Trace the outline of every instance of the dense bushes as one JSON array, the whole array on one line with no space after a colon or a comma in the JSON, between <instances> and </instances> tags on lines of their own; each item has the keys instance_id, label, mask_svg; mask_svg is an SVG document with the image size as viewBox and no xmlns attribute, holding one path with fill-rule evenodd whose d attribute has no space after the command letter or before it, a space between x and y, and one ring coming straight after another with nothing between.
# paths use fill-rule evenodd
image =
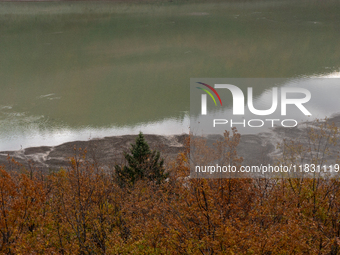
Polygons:
<instances>
[{"instance_id":1,"label":"dense bushes","mask_svg":"<svg viewBox=\"0 0 340 255\"><path fill-rule=\"evenodd\" d=\"M340 242L340 184L339 179L189 179L188 151L181 154L166 168L171 174L165 182L154 181L149 178L134 178L133 185L119 185L115 174L99 169L86 158L86 151L79 150L70 163L70 168L45 176L34 174L7 172L2 167L0 175L0 248L1 254L338 254ZM138 146L150 155L147 146L138 143L131 147L130 156L135 157ZM128 167L136 166L133 159Z\"/></svg>"}]
</instances>

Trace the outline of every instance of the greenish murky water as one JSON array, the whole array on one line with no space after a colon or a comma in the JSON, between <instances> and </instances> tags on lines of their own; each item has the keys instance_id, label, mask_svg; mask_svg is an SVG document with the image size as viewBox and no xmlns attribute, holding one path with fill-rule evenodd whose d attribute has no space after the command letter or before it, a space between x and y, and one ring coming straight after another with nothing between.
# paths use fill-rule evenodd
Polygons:
<instances>
[{"instance_id":1,"label":"greenish murky water","mask_svg":"<svg viewBox=\"0 0 340 255\"><path fill-rule=\"evenodd\" d=\"M169 134L189 132L189 88L190 78L205 77L230 77L234 78L335 76L339 78L340 60L340 5L335 1L319 1L257 1L214 3L176 3L132 4L100 2L0 3L0 150L17 149L30 146L53 145L68 141L98 137L136 133L141 130L146 133Z\"/></svg>"}]
</instances>

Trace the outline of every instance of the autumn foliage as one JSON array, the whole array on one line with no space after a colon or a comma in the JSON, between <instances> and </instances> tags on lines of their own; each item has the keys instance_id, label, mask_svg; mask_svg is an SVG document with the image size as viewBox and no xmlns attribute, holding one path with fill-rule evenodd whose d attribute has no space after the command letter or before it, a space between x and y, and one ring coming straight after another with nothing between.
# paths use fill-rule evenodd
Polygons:
<instances>
[{"instance_id":1,"label":"autumn foliage","mask_svg":"<svg viewBox=\"0 0 340 255\"><path fill-rule=\"evenodd\" d=\"M166 165L166 171L171 174L166 180L160 183L147 178L138 180L131 186L123 186L118 183L114 171L104 170L87 157L86 150L77 149L74 156L70 161L70 167L44 176L37 171L27 171L13 161L11 171L0 168L0 248L1 254L269 254L339 254L340 240L340 182L338 178L305 178L247 179L243 178L199 179L189 178L189 148L184 152L179 154L177 160ZM235 140L239 135L235 132L226 134L226 139Z\"/></svg>"}]
</instances>

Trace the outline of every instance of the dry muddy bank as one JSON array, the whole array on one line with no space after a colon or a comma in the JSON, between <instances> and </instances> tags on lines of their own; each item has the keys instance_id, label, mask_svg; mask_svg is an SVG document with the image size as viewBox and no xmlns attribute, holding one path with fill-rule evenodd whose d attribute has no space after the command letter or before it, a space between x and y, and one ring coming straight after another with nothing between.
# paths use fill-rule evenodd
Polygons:
<instances>
[{"instance_id":1,"label":"dry muddy bank","mask_svg":"<svg viewBox=\"0 0 340 255\"><path fill-rule=\"evenodd\" d=\"M124 163L123 152L129 150L130 144L135 142L136 135L126 135L122 136L105 137L101 139L94 139L87 141L77 141L65 143L57 146L50 146L32 147L17 151L6 151L0 152L0 164L8 165L7 155L11 156L20 163L26 165L29 160L33 162L38 167L42 169L51 169L55 170L60 168L69 166L69 158L74 155L74 148L78 148L87 149L89 158L95 158L100 165L107 167L111 167L116 164ZM244 158L243 164L248 165L253 165L270 163L277 158L282 157L282 151L276 146L285 139L299 141L307 147L310 141L306 138L307 132L307 127L317 127L312 123L305 123L294 128L288 128L276 127L269 132L252 135L242 135L240 143L238 146L238 154ZM145 134L145 137L151 149L155 149L159 150L166 163L176 158L179 153L184 151L185 147L185 142L188 134L166 136ZM340 148L339 145L329 145L329 155L324 155L325 159L330 163L335 161ZM330 119L329 121L334 123L338 127L340 127L340 115ZM213 136L208 138L211 141L217 137Z\"/></svg>"}]
</instances>

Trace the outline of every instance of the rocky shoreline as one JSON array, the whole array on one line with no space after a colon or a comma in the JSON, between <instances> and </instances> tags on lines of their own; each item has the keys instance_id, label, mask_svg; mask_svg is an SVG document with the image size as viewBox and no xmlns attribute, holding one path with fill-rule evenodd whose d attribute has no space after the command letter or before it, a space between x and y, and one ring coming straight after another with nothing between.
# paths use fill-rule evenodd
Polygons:
<instances>
[{"instance_id":1,"label":"rocky shoreline","mask_svg":"<svg viewBox=\"0 0 340 255\"><path fill-rule=\"evenodd\" d=\"M95 158L98 163L102 166L109 168L113 166L124 162L123 153L129 150L130 144L135 142L137 135L126 135L120 136L105 137L101 139L94 139L87 141L79 141L69 142L56 146L50 146L32 147L16 151L6 151L0 152L0 165L8 165L8 156L14 159L21 164L27 166L28 162L32 162L36 168L47 170L56 170L70 166L69 162L69 158L75 155L75 148L79 148L86 149L88 157L92 160ZM238 153L245 159L243 163L250 164L256 164L259 160L264 161L271 161L269 154L273 152L275 147L272 143L265 141L267 138L256 135L245 135L241 137L241 141L238 147ZM159 150L166 163L175 159L179 153L185 151L185 142L188 137L188 134L166 136L145 134L145 138L151 149ZM213 142L218 137L212 136L207 138Z\"/></svg>"},{"instance_id":2,"label":"rocky shoreline","mask_svg":"<svg viewBox=\"0 0 340 255\"><path fill-rule=\"evenodd\" d=\"M86 149L88 157L91 159L95 158L97 162L104 166L109 167L123 162L123 152L129 150L130 144L135 142L137 135L125 135L123 136L119 136L105 137L101 139L92 139L88 141L79 141L69 142L56 146L50 146L32 147L16 151L6 151L0 152L0 165L8 165L8 156L14 159L21 164L27 165L29 161L34 163L35 167L39 168L56 170L62 167L69 167L69 158L75 155L75 148L80 149L78 148ZM166 161L168 161L175 158L178 153L184 150L184 144L187 134L167 136L153 135L144 134L145 138L151 149L156 149L161 152Z\"/></svg>"},{"instance_id":3,"label":"rocky shoreline","mask_svg":"<svg viewBox=\"0 0 340 255\"><path fill-rule=\"evenodd\" d=\"M69 158L73 156L75 152L74 148L78 148L87 149L90 160L94 158L101 166L110 167L124 162L123 152L128 151L131 143L134 143L137 135L124 135L120 136L105 137L100 139L94 139L87 141L79 141L69 142L56 146L49 146L33 147L15 151L6 151L0 152L0 165L8 165L8 156L12 157L18 162L26 166L30 160L38 168L48 170L50 169L55 170L69 166ZM302 124L297 127L286 129L288 128L276 127L269 132L252 135L242 135L240 143L237 148L238 154L244 158L243 164L248 165L254 165L270 163L276 158L282 156L282 152L276 145L285 139L305 141L303 137L306 135L306 129ZM174 135L168 136L145 134L145 138L151 149L155 149L159 150L166 163L174 160L179 153L184 151L186 138L188 138L188 134ZM340 145L333 145L329 147L331 154L326 159L330 162L335 160L334 155L337 155L340 149ZM340 116L336 116L328 120L336 125L335 126L340 127ZM207 137L212 141L217 138L215 136ZM308 123L310 126L314 123Z\"/></svg>"}]
</instances>

